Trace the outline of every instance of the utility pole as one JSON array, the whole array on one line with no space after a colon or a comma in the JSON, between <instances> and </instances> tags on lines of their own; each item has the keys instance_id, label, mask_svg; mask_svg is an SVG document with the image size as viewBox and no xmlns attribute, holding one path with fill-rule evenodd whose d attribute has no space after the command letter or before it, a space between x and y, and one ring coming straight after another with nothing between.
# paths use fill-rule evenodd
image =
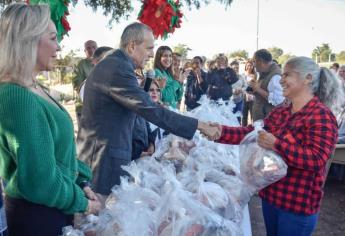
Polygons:
<instances>
[{"instance_id":1,"label":"utility pole","mask_svg":"<svg viewBox=\"0 0 345 236\"><path fill-rule=\"evenodd\" d=\"M260 4L260 0L257 0L257 27L256 42L256 50L260 49L259 48L259 15L260 9L259 11Z\"/></svg>"}]
</instances>

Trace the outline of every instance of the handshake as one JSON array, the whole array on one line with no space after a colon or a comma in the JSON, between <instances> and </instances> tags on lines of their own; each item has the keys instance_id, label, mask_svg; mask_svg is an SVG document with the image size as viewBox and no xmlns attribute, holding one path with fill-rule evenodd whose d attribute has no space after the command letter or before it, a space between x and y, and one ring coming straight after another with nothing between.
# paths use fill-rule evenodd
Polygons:
<instances>
[{"instance_id":1,"label":"handshake","mask_svg":"<svg viewBox=\"0 0 345 236\"><path fill-rule=\"evenodd\" d=\"M221 137L222 131L222 127L220 124L211 122L204 122L199 120L197 129L205 136L210 140L212 141L217 140Z\"/></svg>"}]
</instances>

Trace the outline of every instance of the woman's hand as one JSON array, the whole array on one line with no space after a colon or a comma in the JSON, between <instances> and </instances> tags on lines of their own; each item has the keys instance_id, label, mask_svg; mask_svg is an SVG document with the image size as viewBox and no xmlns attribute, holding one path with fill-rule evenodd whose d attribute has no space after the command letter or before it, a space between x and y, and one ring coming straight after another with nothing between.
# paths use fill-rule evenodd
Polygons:
<instances>
[{"instance_id":1,"label":"woman's hand","mask_svg":"<svg viewBox=\"0 0 345 236\"><path fill-rule=\"evenodd\" d=\"M272 134L262 130L263 131L259 131L258 134L257 142L259 146L270 150L274 150L274 144L277 138Z\"/></svg>"},{"instance_id":2,"label":"woman's hand","mask_svg":"<svg viewBox=\"0 0 345 236\"><path fill-rule=\"evenodd\" d=\"M159 86L161 89L162 91L166 85L166 78L160 78L155 80L158 82Z\"/></svg>"},{"instance_id":3,"label":"woman's hand","mask_svg":"<svg viewBox=\"0 0 345 236\"><path fill-rule=\"evenodd\" d=\"M150 156L154 153L155 149L154 145L151 143L150 144L147 150L143 152L142 152L140 156L142 157L146 156Z\"/></svg>"},{"instance_id":4,"label":"woman's hand","mask_svg":"<svg viewBox=\"0 0 345 236\"><path fill-rule=\"evenodd\" d=\"M256 90L260 89L260 83L259 85L258 81L254 80L252 80L249 82L249 86L254 90L252 91L258 91Z\"/></svg>"},{"instance_id":5,"label":"woman's hand","mask_svg":"<svg viewBox=\"0 0 345 236\"><path fill-rule=\"evenodd\" d=\"M83 190L87 198L91 200L98 200L97 196L92 190L89 186L87 186L83 188Z\"/></svg>"},{"instance_id":6,"label":"woman's hand","mask_svg":"<svg viewBox=\"0 0 345 236\"><path fill-rule=\"evenodd\" d=\"M98 214L98 213L101 209L101 204L99 200L98 199L96 200L88 200L88 206L86 212L84 213L88 215L91 214Z\"/></svg>"}]
</instances>

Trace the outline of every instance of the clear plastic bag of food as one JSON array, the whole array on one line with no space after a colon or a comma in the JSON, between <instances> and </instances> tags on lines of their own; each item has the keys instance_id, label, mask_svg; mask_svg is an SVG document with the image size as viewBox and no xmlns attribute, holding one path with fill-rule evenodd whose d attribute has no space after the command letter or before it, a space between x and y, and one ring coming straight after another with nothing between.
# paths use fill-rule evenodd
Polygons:
<instances>
[{"instance_id":1,"label":"clear plastic bag of food","mask_svg":"<svg viewBox=\"0 0 345 236\"><path fill-rule=\"evenodd\" d=\"M240 144L240 165L241 175L243 179L248 185L254 191L260 190L273 183L276 182L285 176L287 172L287 166L283 159L275 152L261 147L257 144L257 140L258 132L263 129L263 125L262 121L255 123L255 128L251 133L247 134Z\"/></svg>"},{"instance_id":2,"label":"clear plastic bag of food","mask_svg":"<svg viewBox=\"0 0 345 236\"><path fill-rule=\"evenodd\" d=\"M85 236L83 232L77 229L75 229L71 226L67 226L63 228L62 229L62 236Z\"/></svg>"},{"instance_id":3,"label":"clear plastic bag of food","mask_svg":"<svg viewBox=\"0 0 345 236\"><path fill-rule=\"evenodd\" d=\"M157 235L162 236L187 236L202 235L206 236L221 235L241 235L241 231L237 224L224 218L211 209L207 207L199 201L193 198L193 194L184 190L177 184L173 183L162 199L162 201L155 212L157 227ZM226 232L228 233L221 234L221 232Z\"/></svg>"}]
</instances>

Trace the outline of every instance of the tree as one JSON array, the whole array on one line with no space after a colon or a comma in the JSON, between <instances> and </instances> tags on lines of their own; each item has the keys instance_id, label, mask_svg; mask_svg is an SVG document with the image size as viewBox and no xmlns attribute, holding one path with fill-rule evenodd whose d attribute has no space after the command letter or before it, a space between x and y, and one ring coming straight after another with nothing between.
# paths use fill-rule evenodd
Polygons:
<instances>
[{"instance_id":1,"label":"tree","mask_svg":"<svg viewBox=\"0 0 345 236\"><path fill-rule=\"evenodd\" d=\"M267 49L272 55L273 59L278 60L279 57L283 55L284 51L283 53L283 49L276 47L272 47Z\"/></svg>"},{"instance_id":2,"label":"tree","mask_svg":"<svg viewBox=\"0 0 345 236\"><path fill-rule=\"evenodd\" d=\"M345 51L342 51L336 55L336 60L341 63L345 63Z\"/></svg>"},{"instance_id":3,"label":"tree","mask_svg":"<svg viewBox=\"0 0 345 236\"><path fill-rule=\"evenodd\" d=\"M119 22L123 18L127 19L130 15L133 10L133 1L129 0L84 0L85 5L92 8L95 11L102 8L104 16L110 16L109 25L114 22ZM204 4L208 4L212 1L208 0L181 0L180 3L186 6L190 9L194 7L198 9ZM0 11L4 9L5 6L12 2L19 1L17 0L0 0ZM219 2L223 4L227 7L230 6L233 0L212 0ZM71 0L72 4L75 6L78 0ZM139 1L144 1L142 0L136 0Z\"/></svg>"},{"instance_id":4,"label":"tree","mask_svg":"<svg viewBox=\"0 0 345 236\"><path fill-rule=\"evenodd\" d=\"M65 78L68 74L69 73L68 68L72 68L73 65L79 60L76 56L76 55L75 51L71 50L70 52L63 57L60 54L60 56L56 61L56 70L59 71L60 75L60 83L62 83L65 79ZM66 81L69 82L71 81Z\"/></svg>"},{"instance_id":5,"label":"tree","mask_svg":"<svg viewBox=\"0 0 345 236\"><path fill-rule=\"evenodd\" d=\"M228 56L228 58L238 58L238 59L240 58L246 60L248 59L248 52L245 50L238 50L231 52Z\"/></svg>"},{"instance_id":6,"label":"tree","mask_svg":"<svg viewBox=\"0 0 345 236\"><path fill-rule=\"evenodd\" d=\"M177 46L173 47L173 51L176 53L180 54L181 55L183 59L187 58L188 51L192 50L186 45L184 44L178 44Z\"/></svg>"},{"instance_id":7,"label":"tree","mask_svg":"<svg viewBox=\"0 0 345 236\"><path fill-rule=\"evenodd\" d=\"M279 57L277 60L280 65L283 65L286 61L292 57L294 57L294 56L288 53L289 54L284 54L280 56Z\"/></svg>"},{"instance_id":8,"label":"tree","mask_svg":"<svg viewBox=\"0 0 345 236\"><path fill-rule=\"evenodd\" d=\"M317 46L312 52L312 58L316 60L315 61L319 63L320 62L327 62L334 61L335 59L335 55L332 51L328 43L324 43L320 46Z\"/></svg>"}]
</instances>

